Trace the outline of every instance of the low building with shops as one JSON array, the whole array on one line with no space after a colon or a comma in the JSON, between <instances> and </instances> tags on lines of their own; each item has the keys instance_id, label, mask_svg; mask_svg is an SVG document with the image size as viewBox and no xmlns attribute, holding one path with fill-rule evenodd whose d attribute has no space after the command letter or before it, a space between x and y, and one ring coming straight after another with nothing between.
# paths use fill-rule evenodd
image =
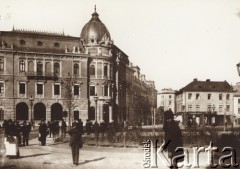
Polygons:
<instances>
[{"instance_id":1,"label":"low building with shops","mask_svg":"<svg viewBox=\"0 0 240 169\"><path fill-rule=\"evenodd\" d=\"M37 123L42 119L49 121L65 118L70 122L74 119L81 118L84 123L87 119L94 121L107 122L115 121L120 122L141 118L142 121L151 114L156 106L157 93L153 81L148 81L141 77L140 69L138 70L131 64L127 55L113 43L107 27L100 21L96 8L89 22L82 28L80 37L74 37L60 33L54 33L39 31L29 31L13 28L13 31L0 31L0 100L1 120L9 118L20 121L25 120L29 121L32 120ZM146 110L144 115L138 108L145 105ZM70 86L71 96L66 94ZM71 103L69 107L69 99Z\"/></svg>"},{"instance_id":2,"label":"low building with shops","mask_svg":"<svg viewBox=\"0 0 240 169\"><path fill-rule=\"evenodd\" d=\"M176 114L182 116L182 121L183 125L203 126L206 125L215 126L229 124L233 124L232 117L234 116L233 111L233 101L234 91L232 86L226 81L211 81L209 78L205 81L200 81L195 79L187 85L181 89L176 93Z\"/></svg>"}]
</instances>

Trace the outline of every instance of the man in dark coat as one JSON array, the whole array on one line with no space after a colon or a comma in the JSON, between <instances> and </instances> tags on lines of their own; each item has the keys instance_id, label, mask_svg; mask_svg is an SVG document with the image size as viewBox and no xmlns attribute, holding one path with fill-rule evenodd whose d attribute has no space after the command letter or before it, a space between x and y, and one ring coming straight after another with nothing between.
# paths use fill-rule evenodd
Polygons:
<instances>
[{"instance_id":1,"label":"man in dark coat","mask_svg":"<svg viewBox=\"0 0 240 169\"><path fill-rule=\"evenodd\" d=\"M179 123L175 121L174 118L173 112L170 110L168 110L164 112L164 120L163 129L165 133L165 149L168 150L168 157L170 158L171 162L171 167L178 168L177 165L178 162L183 161L183 158L177 158L179 159L173 158L177 156L183 155L183 151L177 151L175 150L179 147L183 147L182 140L182 134L178 124Z\"/></svg>"},{"instance_id":2,"label":"man in dark coat","mask_svg":"<svg viewBox=\"0 0 240 169\"><path fill-rule=\"evenodd\" d=\"M27 124L25 120L23 123L22 129L23 141L23 146L28 146L29 144L29 136L31 129L31 124L29 123Z\"/></svg>"},{"instance_id":3,"label":"man in dark coat","mask_svg":"<svg viewBox=\"0 0 240 169\"><path fill-rule=\"evenodd\" d=\"M79 161L79 149L82 148L82 126L79 125L82 125L77 122L74 122L72 126L74 127L70 130L68 132L70 135L70 139L69 146L71 147L73 162L73 164L78 165Z\"/></svg>"},{"instance_id":4,"label":"man in dark coat","mask_svg":"<svg viewBox=\"0 0 240 169\"><path fill-rule=\"evenodd\" d=\"M46 144L46 138L48 134L48 129L46 124L44 120L43 119L39 127L39 135L40 133L39 141L40 141L42 146L45 146Z\"/></svg>"}]
</instances>

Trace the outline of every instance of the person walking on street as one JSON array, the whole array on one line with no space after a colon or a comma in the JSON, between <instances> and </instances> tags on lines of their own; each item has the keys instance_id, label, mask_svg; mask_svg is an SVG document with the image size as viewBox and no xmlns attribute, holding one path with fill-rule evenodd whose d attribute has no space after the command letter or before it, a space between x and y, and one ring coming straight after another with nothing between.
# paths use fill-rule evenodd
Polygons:
<instances>
[{"instance_id":1,"label":"person walking on street","mask_svg":"<svg viewBox=\"0 0 240 169\"><path fill-rule=\"evenodd\" d=\"M71 148L72 154L73 164L78 165L79 161L79 151L81 147L82 149L82 128L81 124L80 124L76 121L75 121L72 126L72 129L68 131L68 132L70 136L70 140L69 145Z\"/></svg>"},{"instance_id":2,"label":"person walking on street","mask_svg":"<svg viewBox=\"0 0 240 169\"><path fill-rule=\"evenodd\" d=\"M48 134L48 130L47 126L45 122L46 121L42 119L42 121L39 127L39 141L40 141L42 146L45 146L46 144L46 138Z\"/></svg>"},{"instance_id":3,"label":"person walking on street","mask_svg":"<svg viewBox=\"0 0 240 169\"><path fill-rule=\"evenodd\" d=\"M174 120L174 116L172 111L170 109L164 112L164 119L163 130L165 133L165 149L168 150L168 158L170 158L171 165L170 168L178 168L177 164L178 162L182 162L184 159L184 153L181 149L181 151L177 151L175 150L179 147L183 147L182 139L182 135L178 122ZM177 156L181 156L183 158L173 158Z\"/></svg>"}]
</instances>

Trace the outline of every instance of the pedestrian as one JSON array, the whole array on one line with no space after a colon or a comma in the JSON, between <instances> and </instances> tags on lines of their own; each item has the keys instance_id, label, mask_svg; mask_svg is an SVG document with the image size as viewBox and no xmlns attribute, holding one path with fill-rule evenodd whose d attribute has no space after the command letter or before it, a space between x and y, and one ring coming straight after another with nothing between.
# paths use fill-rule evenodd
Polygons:
<instances>
[{"instance_id":1,"label":"pedestrian","mask_svg":"<svg viewBox=\"0 0 240 169\"><path fill-rule=\"evenodd\" d=\"M100 129L99 124L97 121L95 121L93 126L94 128L94 132L95 136L96 146L98 146L99 134L99 127Z\"/></svg>"},{"instance_id":2,"label":"pedestrian","mask_svg":"<svg viewBox=\"0 0 240 169\"><path fill-rule=\"evenodd\" d=\"M61 128L61 140L63 140L66 136L66 130L67 126L65 121L63 120L65 119L62 119Z\"/></svg>"},{"instance_id":3,"label":"pedestrian","mask_svg":"<svg viewBox=\"0 0 240 169\"><path fill-rule=\"evenodd\" d=\"M23 141L23 146L28 146L29 144L29 134L31 130L31 126L29 124L28 126L25 120L23 123L22 129Z\"/></svg>"},{"instance_id":4,"label":"pedestrian","mask_svg":"<svg viewBox=\"0 0 240 169\"><path fill-rule=\"evenodd\" d=\"M6 149L6 155L10 158L15 157L13 156L18 157L20 156L19 149L17 134L18 134L18 130L16 126L10 118L5 126L5 138L4 142Z\"/></svg>"},{"instance_id":5,"label":"pedestrian","mask_svg":"<svg viewBox=\"0 0 240 169\"><path fill-rule=\"evenodd\" d=\"M87 135L89 135L91 131L91 126L90 119L89 121L87 118L85 127Z\"/></svg>"},{"instance_id":6,"label":"pedestrian","mask_svg":"<svg viewBox=\"0 0 240 169\"><path fill-rule=\"evenodd\" d=\"M15 121L15 124L17 133L18 145L21 146L21 140L22 142L21 135L21 130L22 132L21 126L18 121Z\"/></svg>"},{"instance_id":7,"label":"pedestrian","mask_svg":"<svg viewBox=\"0 0 240 169\"><path fill-rule=\"evenodd\" d=\"M168 150L168 158L170 158L171 164L170 168L178 168L177 164L178 162L182 162L184 158L183 154L183 150L180 151L176 151L177 148L183 147L182 140L182 135L178 122L174 120L174 116L172 111L170 110L168 110L164 112L164 119L163 130L165 133L165 144L164 149L167 150ZM183 158L176 158L176 156L180 156Z\"/></svg>"},{"instance_id":8,"label":"pedestrian","mask_svg":"<svg viewBox=\"0 0 240 169\"><path fill-rule=\"evenodd\" d=\"M73 164L78 165L79 161L79 151L81 147L82 149L82 134L83 130L81 124L80 124L76 121L75 121L72 126L72 129L68 131L68 132L70 136L70 140L69 145L71 148L72 154Z\"/></svg>"},{"instance_id":9,"label":"pedestrian","mask_svg":"<svg viewBox=\"0 0 240 169\"><path fill-rule=\"evenodd\" d=\"M40 141L42 146L45 146L46 144L46 138L48 134L48 129L44 119L43 120L42 118L41 123L39 127L39 141Z\"/></svg>"}]
</instances>

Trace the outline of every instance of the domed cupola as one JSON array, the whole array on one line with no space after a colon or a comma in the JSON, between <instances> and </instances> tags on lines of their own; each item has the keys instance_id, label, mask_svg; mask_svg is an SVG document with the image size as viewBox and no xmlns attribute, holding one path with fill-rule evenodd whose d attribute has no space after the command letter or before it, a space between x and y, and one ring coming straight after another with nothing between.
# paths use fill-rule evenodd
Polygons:
<instances>
[{"instance_id":1,"label":"domed cupola","mask_svg":"<svg viewBox=\"0 0 240 169\"><path fill-rule=\"evenodd\" d=\"M97 12L96 11L96 7L95 5L95 10L93 14L92 13L92 17L90 20L83 28L81 33L81 37L86 45L96 45L102 43L111 43L111 39L110 34L108 30L104 24L103 24L99 18L99 16Z\"/></svg>"}]
</instances>

